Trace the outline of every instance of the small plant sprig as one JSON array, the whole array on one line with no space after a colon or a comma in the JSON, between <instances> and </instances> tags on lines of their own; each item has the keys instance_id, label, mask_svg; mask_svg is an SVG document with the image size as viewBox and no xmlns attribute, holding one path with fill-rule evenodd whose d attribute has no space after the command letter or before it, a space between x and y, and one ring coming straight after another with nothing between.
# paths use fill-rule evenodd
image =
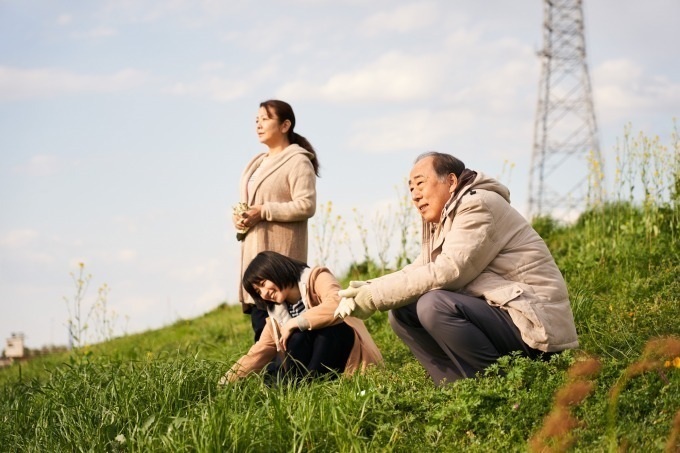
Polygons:
<instances>
[{"instance_id":1,"label":"small plant sprig","mask_svg":"<svg viewBox=\"0 0 680 453\"><path fill-rule=\"evenodd\" d=\"M363 260L367 263L372 262L369 250L368 239L368 230L365 225L364 218L363 214L355 208L353 208L354 221L357 232L359 235L362 247L363 255Z\"/></svg>"},{"instance_id":2,"label":"small plant sprig","mask_svg":"<svg viewBox=\"0 0 680 453\"><path fill-rule=\"evenodd\" d=\"M333 202L329 200L326 204L320 203L315 220L311 222L311 227L313 235L317 265L329 266L335 262L337 258L337 236L344 226L341 215L333 215Z\"/></svg>"},{"instance_id":3,"label":"small plant sprig","mask_svg":"<svg viewBox=\"0 0 680 453\"><path fill-rule=\"evenodd\" d=\"M376 247L376 251L381 272L385 272L388 267L390 246L391 246L395 225L391 220L393 218L392 207L389 203L384 210L378 210L374 213L373 220L374 229L373 230Z\"/></svg>"},{"instance_id":4,"label":"small plant sprig","mask_svg":"<svg viewBox=\"0 0 680 453\"><path fill-rule=\"evenodd\" d=\"M243 213L247 212L250 208L248 204L244 202L240 202L235 205L232 209L233 214L240 217ZM237 230L236 238L239 242L244 240L249 229L249 227L245 227Z\"/></svg>"},{"instance_id":5,"label":"small plant sprig","mask_svg":"<svg viewBox=\"0 0 680 453\"><path fill-rule=\"evenodd\" d=\"M111 288L104 282L98 289L98 293L96 301L92 309L93 313L93 320L96 331L97 339L104 341L108 341L114 337L114 329L118 319L117 311L108 309L108 295Z\"/></svg>"},{"instance_id":6,"label":"small plant sprig","mask_svg":"<svg viewBox=\"0 0 680 453\"><path fill-rule=\"evenodd\" d=\"M501 173L495 178L500 182L509 187L511 180L512 172L516 165L515 163L505 159L501 171ZM505 178L507 173L507 181Z\"/></svg>"},{"instance_id":7,"label":"small plant sprig","mask_svg":"<svg viewBox=\"0 0 680 453\"><path fill-rule=\"evenodd\" d=\"M85 272L85 263L79 262L77 273L71 271L70 275L75 285L75 290L72 300L65 296L63 298L67 306L68 318L66 325L69 333L69 346L77 350L87 345L89 339L87 335L92 322L94 326L94 341L103 341L113 339L115 327L118 317L116 312L108 309L108 296L110 289L106 282L100 286L96 300L91 304L87 304L85 298L92 276L91 274Z\"/></svg>"},{"instance_id":8,"label":"small plant sprig","mask_svg":"<svg viewBox=\"0 0 680 453\"><path fill-rule=\"evenodd\" d=\"M71 272L70 274L75 286L75 292L72 300L64 296L64 300L66 303L68 314L67 326L69 335L69 346L77 349L85 344L85 333L88 328L88 321L92 313L93 307L86 311L84 307L84 298L92 278L91 274L85 274L85 264L81 261L78 265L78 273Z\"/></svg>"},{"instance_id":9,"label":"small plant sprig","mask_svg":"<svg viewBox=\"0 0 680 453\"><path fill-rule=\"evenodd\" d=\"M408 185L408 179L404 178L401 190L398 186L394 186L398 196L398 208L395 216L396 220L396 227L400 236L399 248L396 257L396 268L399 269L413 261L420 251L421 243L421 233L420 235L421 220L413 206Z\"/></svg>"}]
</instances>

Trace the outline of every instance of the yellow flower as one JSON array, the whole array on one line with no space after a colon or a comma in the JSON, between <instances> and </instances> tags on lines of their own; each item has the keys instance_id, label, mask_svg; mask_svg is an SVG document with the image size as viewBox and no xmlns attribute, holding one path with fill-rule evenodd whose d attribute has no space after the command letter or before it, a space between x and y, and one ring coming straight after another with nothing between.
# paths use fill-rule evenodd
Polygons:
<instances>
[{"instance_id":1,"label":"yellow flower","mask_svg":"<svg viewBox=\"0 0 680 453\"><path fill-rule=\"evenodd\" d=\"M680 357L676 357L672 362L674 367L676 368L680 368Z\"/></svg>"}]
</instances>

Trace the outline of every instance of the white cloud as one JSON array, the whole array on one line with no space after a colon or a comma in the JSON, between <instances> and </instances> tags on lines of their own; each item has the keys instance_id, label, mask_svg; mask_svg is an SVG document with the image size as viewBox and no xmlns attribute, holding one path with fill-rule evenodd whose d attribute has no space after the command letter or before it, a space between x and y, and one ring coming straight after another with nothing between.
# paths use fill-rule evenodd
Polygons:
<instances>
[{"instance_id":1,"label":"white cloud","mask_svg":"<svg viewBox=\"0 0 680 453\"><path fill-rule=\"evenodd\" d=\"M199 66L199 70L203 72L210 72L222 70L226 68L226 63L222 61L207 61Z\"/></svg>"},{"instance_id":2,"label":"white cloud","mask_svg":"<svg viewBox=\"0 0 680 453\"><path fill-rule=\"evenodd\" d=\"M216 259L210 259L195 265L180 268L171 271L171 275L177 280L191 282L201 278L206 278L219 277L223 270L224 263Z\"/></svg>"},{"instance_id":3,"label":"white cloud","mask_svg":"<svg viewBox=\"0 0 680 453\"><path fill-rule=\"evenodd\" d=\"M228 102L242 97L250 93L257 85L270 79L276 75L278 71L277 65L272 63L255 70L240 79L216 76L203 76L194 81L188 82L178 82L164 90L167 92L179 96L190 96L200 98L205 98L220 102ZM219 69L221 67L215 62L210 62L200 68L206 72L211 72Z\"/></svg>"},{"instance_id":4,"label":"white cloud","mask_svg":"<svg viewBox=\"0 0 680 453\"><path fill-rule=\"evenodd\" d=\"M400 52L389 52L363 68L333 75L324 83L319 85L303 80L286 83L279 91L279 96L292 99L320 99L335 102L374 101L399 101L416 100L426 98L436 93L444 78L443 63L437 55L407 55Z\"/></svg>"},{"instance_id":5,"label":"white cloud","mask_svg":"<svg viewBox=\"0 0 680 453\"><path fill-rule=\"evenodd\" d=\"M492 114L511 113L517 114L519 106L524 106L527 94L532 97L531 102L535 102L536 90L537 83L527 83L528 80L533 80L539 76L536 66L533 61L528 61L519 59L510 60L497 67L491 72L480 70L473 74L473 79L467 84L460 87L460 91L452 94L450 100L458 105L462 104L472 109L478 110L486 115Z\"/></svg>"},{"instance_id":6,"label":"white cloud","mask_svg":"<svg viewBox=\"0 0 680 453\"><path fill-rule=\"evenodd\" d=\"M623 59L605 61L594 70L592 78L596 113L606 122L617 122L626 121L644 112L656 114L667 112L670 117L678 114L678 105L680 105L680 84L660 75L648 75L642 67L634 61Z\"/></svg>"},{"instance_id":7,"label":"white cloud","mask_svg":"<svg viewBox=\"0 0 680 453\"><path fill-rule=\"evenodd\" d=\"M133 217L121 215L113 216L113 221L128 233L137 234L139 231L139 223L138 219Z\"/></svg>"},{"instance_id":8,"label":"white cloud","mask_svg":"<svg viewBox=\"0 0 680 453\"><path fill-rule=\"evenodd\" d=\"M1 236L0 237L0 246L10 248L17 248L26 246L34 242L39 236L37 231L30 229L20 229L16 230L12 230Z\"/></svg>"},{"instance_id":9,"label":"white cloud","mask_svg":"<svg viewBox=\"0 0 680 453\"><path fill-rule=\"evenodd\" d=\"M150 319L146 316L143 316L157 311L159 306L163 306L159 297L153 297L134 295L133 296L125 295L116 297L116 303L119 313L122 313L128 316L132 319L138 317L142 319ZM144 328L149 326L139 326L139 325L132 328L139 329ZM118 292L120 295L121 291Z\"/></svg>"},{"instance_id":10,"label":"white cloud","mask_svg":"<svg viewBox=\"0 0 680 453\"><path fill-rule=\"evenodd\" d=\"M534 97L539 73L538 61L529 47L514 39L502 38L480 43L480 33L463 29L458 29L442 37L443 48L432 52L410 53L392 50L381 55L365 65L341 72L332 73L325 79L309 80L312 71L306 71L304 75L284 83L278 92L279 96L292 99L310 99L344 103L349 102L375 101L379 102L430 101L436 104L467 102L478 105L480 98L485 102L485 108L500 112L516 107L519 96L525 95L527 86ZM537 80L528 86L527 80Z\"/></svg>"},{"instance_id":11,"label":"white cloud","mask_svg":"<svg viewBox=\"0 0 680 453\"><path fill-rule=\"evenodd\" d=\"M116 257L119 262L129 262L134 261L137 257L137 251L132 249L124 249L117 252Z\"/></svg>"},{"instance_id":12,"label":"white cloud","mask_svg":"<svg viewBox=\"0 0 680 453\"><path fill-rule=\"evenodd\" d=\"M120 18L124 21L142 23L154 22L176 16L195 25L199 25L196 21L198 16L202 24L244 8L239 2L228 2L216 0L147 0L141 2L137 0L109 0L102 6L101 16L109 18Z\"/></svg>"},{"instance_id":13,"label":"white cloud","mask_svg":"<svg viewBox=\"0 0 680 453\"><path fill-rule=\"evenodd\" d=\"M194 82L187 83L179 82L165 90L169 93L181 96L189 96L213 99L220 102L227 102L241 97L247 94L250 90L250 84L244 80L237 80L218 77L207 77Z\"/></svg>"},{"instance_id":14,"label":"white cloud","mask_svg":"<svg viewBox=\"0 0 680 453\"><path fill-rule=\"evenodd\" d=\"M59 15L56 20L57 24L61 26L65 26L71 23L73 19L73 15L64 13Z\"/></svg>"},{"instance_id":15,"label":"white cloud","mask_svg":"<svg viewBox=\"0 0 680 453\"><path fill-rule=\"evenodd\" d=\"M467 56L475 51L480 45L481 33L478 31L473 31L463 28L459 28L454 30L445 37L444 42L446 48L455 52L454 55L456 55L460 52L464 52Z\"/></svg>"},{"instance_id":16,"label":"white cloud","mask_svg":"<svg viewBox=\"0 0 680 453\"><path fill-rule=\"evenodd\" d=\"M12 170L16 173L29 176L46 176L56 174L60 168L60 163L57 156L40 154L34 156L25 164L15 166Z\"/></svg>"},{"instance_id":17,"label":"white cloud","mask_svg":"<svg viewBox=\"0 0 680 453\"><path fill-rule=\"evenodd\" d=\"M187 316L194 317L213 309L221 302L225 300L225 292L224 288L218 286L214 286L205 290L196 296L196 298L191 300L191 306L187 311L189 312Z\"/></svg>"},{"instance_id":18,"label":"white cloud","mask_svg":"<svg viewBox=\"0 0 680 453\"><path fill-rule=\"evenodd\" d=\"M438 17L436 3L429 2L420 2L403 5L391 11L385 11L377 13L364 19L360 26L360 31L365 34L372 35L387 32L393 32L404 33L424 28L435 22Z\"/></svg>"},{"instance_id":19,"label":"white cloud","mask_svg":"<svg viewBox=\"0 0 680 453\"><path fill-rule=\"evenodd\" d=\"M11 263L13 267L34 266L39 266L53 263L55 260L52 250L49 246L57 242L53 239L47 238L36 230L30 229L14 229L0 236L0 250L3 250L2 257L6 262Z\"/></svg>"},{"instance_id":20,"label":"white cloud","mask_svg":"<svg viewBox=\"0 0 680 453\"><path fill-rule=\"evenodd\" d=\"M249 27L232 29L222 35L223 41L229 45L245 49L251 52L270 54L268 58L279 58L286 54L305 54L308 58L314 52L320 52L318 41L327 37L324 33L329 34L328 24L321 23L309 24L301 24L291 20L286 20L273 23L256 23Z\"/></svg>"},{"instance_id":21,"label":"white cloud","mask_svg":"<svg viewBox=\"0 0 680 453\"><path fill-rule=\"evenodd\" d=\"M456 135L464 134L478 122L478 117L474 112L463 110L456 110L440 111L420 109L415 111L405 112L373 119L364 119L354 124L351 142L351 146L371 152L390 152L408 150L419 150L430 149L445 139L453 139Z\"/></svg>"},{"instance_id":22,"label":"white cloud","mask_svg":"<svg viewBox=\"0 0 680 453\"><path fill-rule=\"evenodd\" d=\"M84 93L109 93L129 90L144 84L148 81L148 76L143 72L133 69L124 69L111 74L81 74L59 69L50 68L28 69L4 66L0 66L0 101L8 101L38 98L47 98Z\"/></svg>"},{"instance_id":23,"label":"white cloud","mask_svg":"<svg viewBox=\"0 0 680 453\"><path fill-rule=\"evenodd\" d=\"M117 29L109 26L100 26L84 31L73 32L72 35L74 38L81 39L93 39L109 37L117 35L118 33Z\"/></svg>"}]
</instances>

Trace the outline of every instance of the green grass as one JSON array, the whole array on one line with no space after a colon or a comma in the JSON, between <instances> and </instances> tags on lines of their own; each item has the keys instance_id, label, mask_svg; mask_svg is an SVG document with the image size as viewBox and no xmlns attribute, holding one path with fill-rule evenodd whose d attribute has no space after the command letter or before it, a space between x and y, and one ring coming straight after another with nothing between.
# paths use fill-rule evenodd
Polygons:
<instances>
[{"instance_id":1,"label":"green grass","mask_svg":"<svg viewBox=\"0 0 680 453\"><path fill-rule=\"evenodd\" d=\"M477 379L462 380L442 389L434 387L420 366L390 328L384 312L366 322L386 360L386 366L353 378L297 384L268 385L257 375L220 390L215 382L252 343L250 324L238 307L224 305L201 317L177 322L172 326L87 347L76 353L43 357L0 371L0 446L3 451L483 451L525 451L554 405L556 392L566 385L570 366L586 354L600 358L602 365L590 395L570 409L578 424L568 430L572 451L614 451L622 447L635 451L674 451L679 446L667 446L675 415L680 409L680 368L662 366L667 357L643 355L645 344L654 337L680 335L680 253L678 237L678 207L653 211L620 202L587 212L574 226L564 226L545 218L535 224L547 241L569 286L582 349L555 355L548 363L507 356ZM649 357L659 366L645 372L622 379L630 365ZM622 390L615 400L610 395L617 383Z\"/></svg>"}]
</instances>

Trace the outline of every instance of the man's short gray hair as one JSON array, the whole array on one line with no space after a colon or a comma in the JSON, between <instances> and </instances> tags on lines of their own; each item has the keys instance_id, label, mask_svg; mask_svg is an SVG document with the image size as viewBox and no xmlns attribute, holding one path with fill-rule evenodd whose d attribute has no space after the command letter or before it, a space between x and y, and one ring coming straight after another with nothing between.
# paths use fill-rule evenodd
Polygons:
<instances>
[{"instance_id":1,"label":"man's short gray hair","mask_svg":"<svg viewBox=\"0 0 680 453\"><path fill-rule=\"evenodd\" d=\"M462 161L449 154L434 151L430 151L421 154L415 159L414 164L425 158L429 157L433 157L433 167L438 178L441 180L445 179L451 173L455 174L458 179L466 167Z\"/></svg>"}]
</instances>

